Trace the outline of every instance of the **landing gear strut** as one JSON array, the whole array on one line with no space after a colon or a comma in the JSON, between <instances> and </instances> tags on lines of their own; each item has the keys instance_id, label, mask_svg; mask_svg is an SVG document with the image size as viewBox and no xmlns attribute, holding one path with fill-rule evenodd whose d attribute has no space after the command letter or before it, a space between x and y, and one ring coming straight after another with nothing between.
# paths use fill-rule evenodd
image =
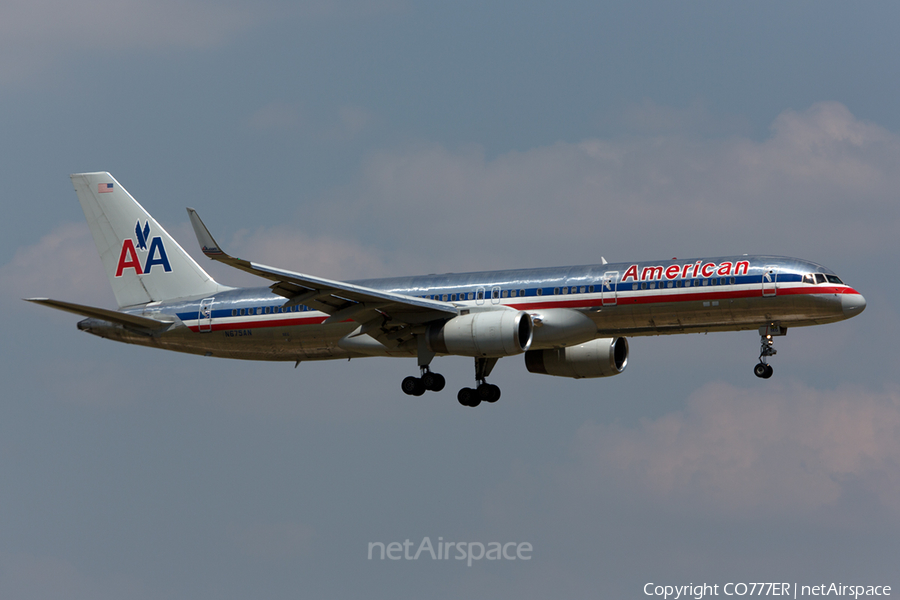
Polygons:
<instances>
[{"instance_id":1,"label":"landing gear strut","mask_svg":"<svg viewBox=\"0 0 900 600\"><path fill-rule=\"evenodd\" d=\"M768 357L773 356L778 353L774 348L774 342L773 337L786 335L787 329L775 324L774 324L759 327L761 342L761 346L758 364L754 366L754 374L760 378L767 379L771 377L773 373L773 367L767 363Z\"/></svg>"},{"instance_id":2,"label":"landing gear strut","mask_svg":"<svg viewBox=\"0 0 900 600\"><path fill-rule=\"evenodd\" d=\"M475 389L469 388L462 388L458 393L458 400L461 405L471 407L478 406L482 401L490 403L496 402L501 397L501 390L497 385L486 383L486 378L490 373L498 359L496 358L475 358L475 365L477 386Z\"/></svg>"},{"instance_id":3,"label":"landing gear strut","mask_svg":"<svg viewBox=\"0 0 900 600\"><path fill-rule=\"evenodd\" d=\"M421 377L408 376L401 382L401 389L406 395L420 396L427 391L439 392L445 387L445 379L441 374L432 372L429 365L436 353L430 351L424 343L424 337L417 335L418 353L418 363L420 370Z\"/></svg>"}]
</instances>

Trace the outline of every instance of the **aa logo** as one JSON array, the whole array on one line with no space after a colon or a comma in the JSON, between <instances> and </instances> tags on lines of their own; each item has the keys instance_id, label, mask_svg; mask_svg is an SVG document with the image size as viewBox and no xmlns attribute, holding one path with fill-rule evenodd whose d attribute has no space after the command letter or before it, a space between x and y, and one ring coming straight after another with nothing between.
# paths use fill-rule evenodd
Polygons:
<instances>
[{"instance_id":1,"label":"aa logo","mask_svg":"<svg viewBox=\"0 0 900 600\"><path fill-rule=\"evenodd\" d=\"M135 239L127 238L123 241L115 275L117 277L121 277L125 269L134 269L137 275L148 274L155 265L161 265L165 272L172 272L161 236L150 237L150 225L148 220L142 228L139 219L135 227ZM139 257L138 250L145 256L143 263Z\"/></svg>"}]
</instances>

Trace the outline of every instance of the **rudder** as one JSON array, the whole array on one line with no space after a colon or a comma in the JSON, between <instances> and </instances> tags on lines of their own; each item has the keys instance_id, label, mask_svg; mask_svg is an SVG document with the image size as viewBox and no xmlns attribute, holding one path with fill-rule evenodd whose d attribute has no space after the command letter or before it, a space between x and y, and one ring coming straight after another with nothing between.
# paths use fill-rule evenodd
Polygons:
<instances>
[{"instance_id":1,"label":"rudder","mask_svg":"<svg viewBox=\"0 0 900 600\"><path fill-rule=\"evenodd\" d=\"M86 218L118 304L120 308L158 301L211 295L225 288L216 283L136 200L107 172L74 174L70 176Z\"/></svg>"}]
</instances>

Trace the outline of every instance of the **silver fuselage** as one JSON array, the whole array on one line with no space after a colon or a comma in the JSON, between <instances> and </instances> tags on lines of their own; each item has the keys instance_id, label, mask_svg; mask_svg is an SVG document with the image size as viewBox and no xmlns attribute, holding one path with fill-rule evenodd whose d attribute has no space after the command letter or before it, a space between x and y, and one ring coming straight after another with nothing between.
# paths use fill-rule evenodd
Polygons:
<instances>
[{"instance_id":1,"label":"silver fuselage","mask_svg":"<svg viewBox=\"0 0 900 600\"><path fill-rule=\"evenodd\" d=\"M538 319L542 311L564 308L582 312L595 323L597 338L722 331L753 330L773 323L785 328L817 325L839 321L858 314L866 304L860 293L839 281L829 269L804 260L770 256L734 256L730 257L445 274L364 280L351 283L382 291L444 301L468 311L511 309L526 311ZM415 356L416 352L408 347L361 352L343 347L341 341L359 327L353 320L324 324L329 315L303 306L285 306L288 300L265 287L232 289L211 296L154 303L123 309L127 313L173 321L167 330L151 335L97 319L80 321L79 328L108 339L190 353L236 359L297 361L373 356ZM815 273L826 276L826 282L816 282Z\"/></svg>"}]
</instances>

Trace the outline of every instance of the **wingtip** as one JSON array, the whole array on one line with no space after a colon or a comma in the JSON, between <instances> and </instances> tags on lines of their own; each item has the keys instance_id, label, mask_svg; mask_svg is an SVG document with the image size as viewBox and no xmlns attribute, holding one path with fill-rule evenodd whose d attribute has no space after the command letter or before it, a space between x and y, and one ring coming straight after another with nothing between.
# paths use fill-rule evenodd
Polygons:
<instances>
[{"instance_id":1,"label":"wingtip","mask_svg":"<svg viewBox=\"0 0 900 600\"><path fill-rule=\"evenodd\" d=\"M221 256L224 254L203 222L196 210L188 207L187 209L195 235L203 253L210 258L214 256Z\"/></svg>"}]
</instances>

